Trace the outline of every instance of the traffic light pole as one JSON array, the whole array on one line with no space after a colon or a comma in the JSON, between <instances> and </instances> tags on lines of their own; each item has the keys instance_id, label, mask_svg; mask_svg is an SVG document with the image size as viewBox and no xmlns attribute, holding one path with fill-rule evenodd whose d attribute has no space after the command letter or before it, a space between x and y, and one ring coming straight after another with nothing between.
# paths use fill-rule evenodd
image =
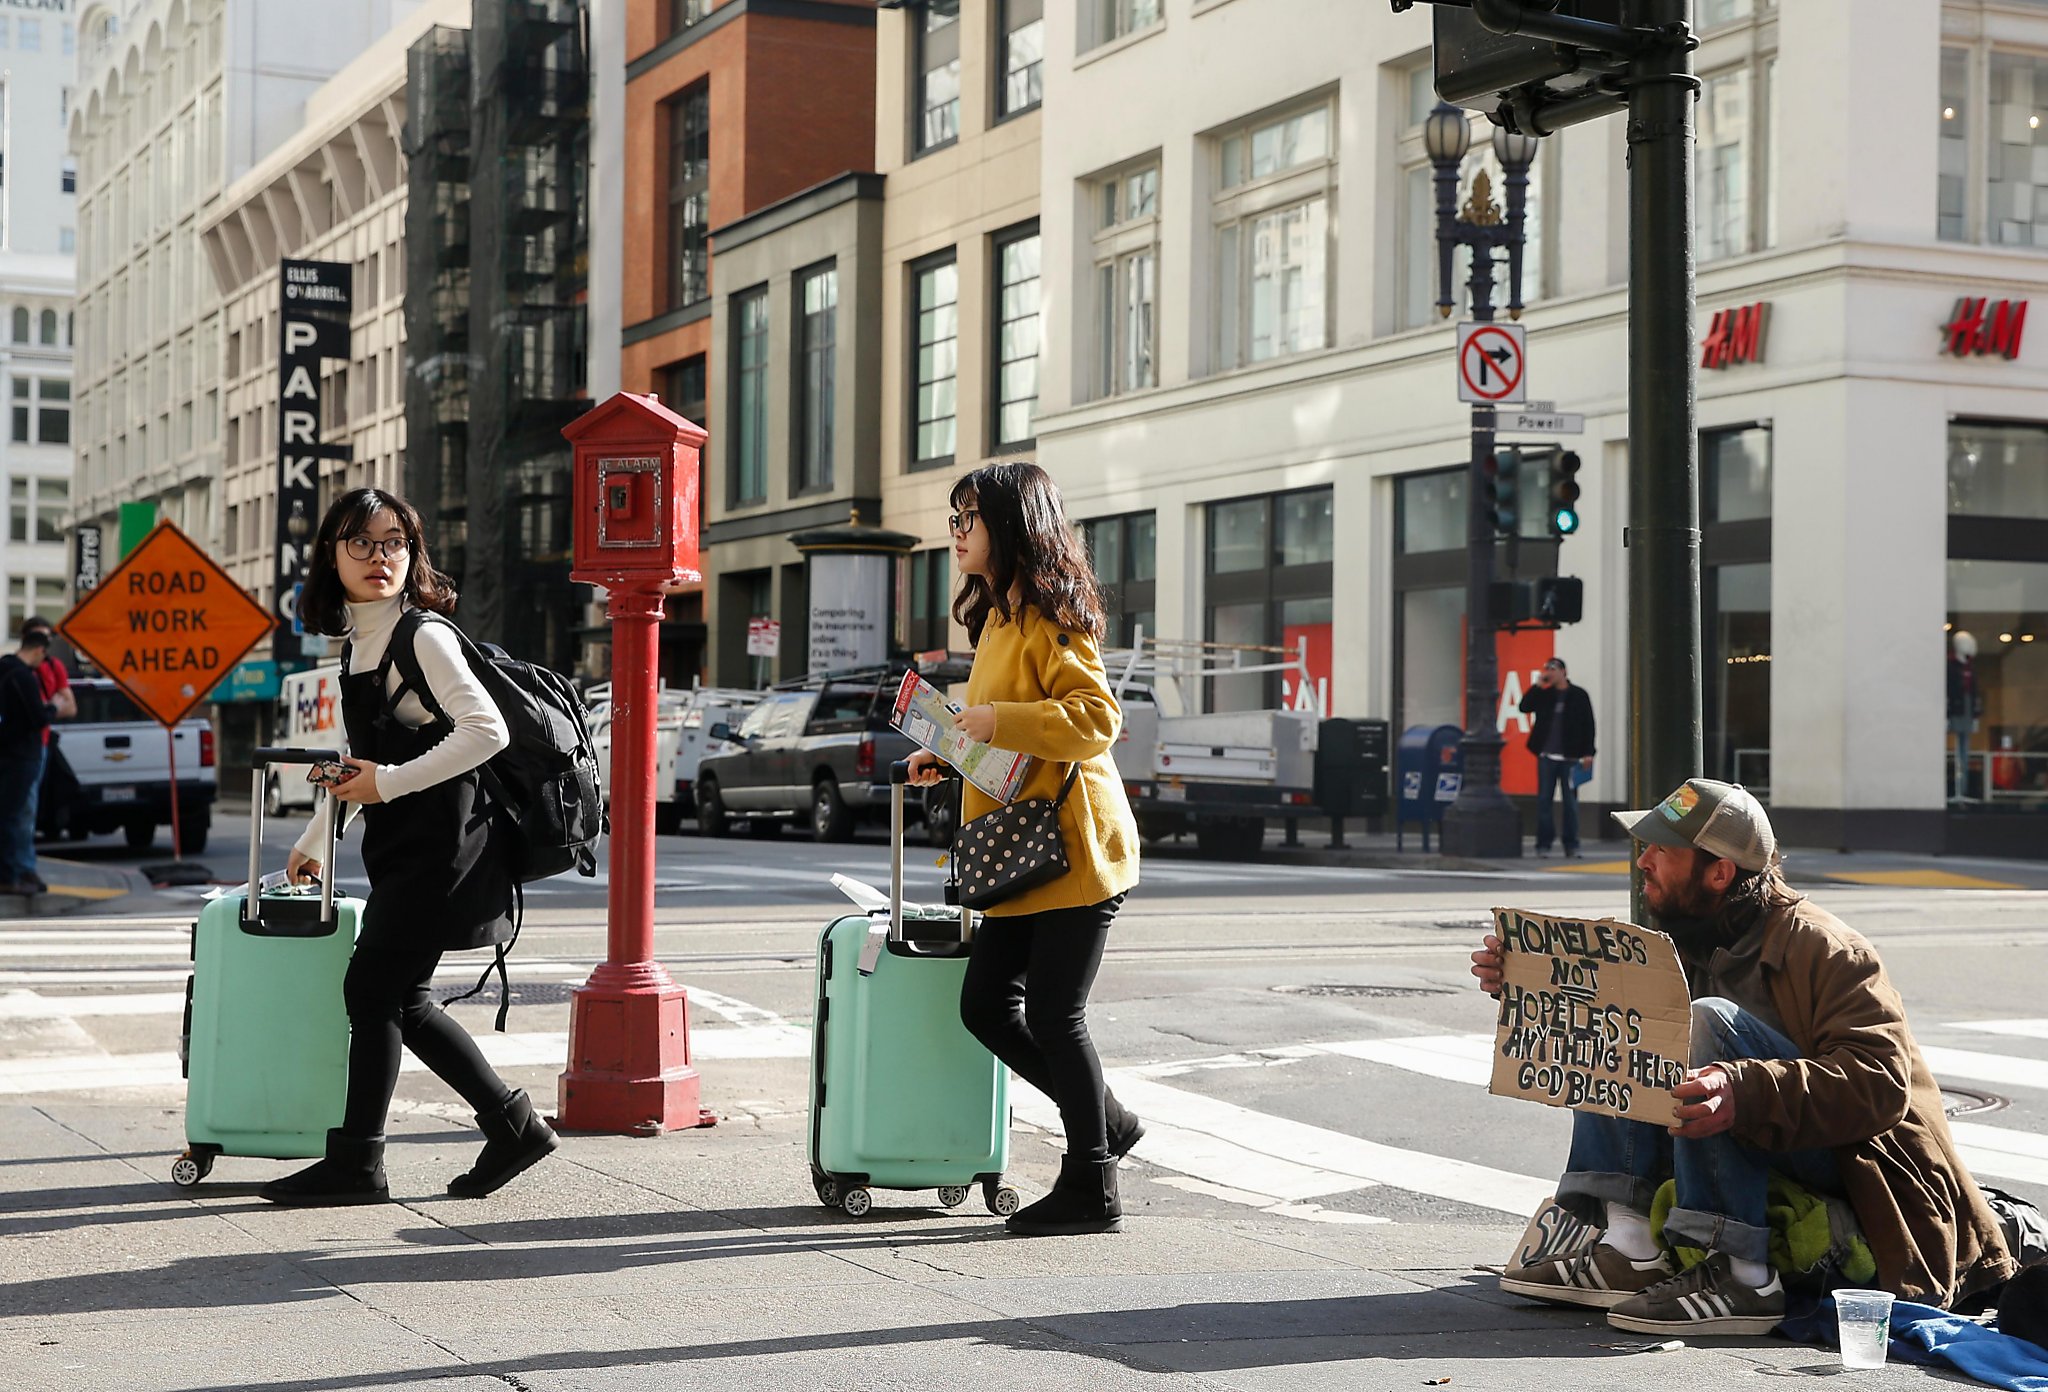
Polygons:
<instances>
[{"instance_id":1,"label":"traffic light pole","mask_svg":"<svg viewBox=\"0 0 2048 1392\"><path fill-rule=\"evenodd\" d=\"M1696 411L1693 213L1693 112L1698 84L1691 74L1691 39L1686 29L1687 0L1638 0L1640 21L1659 36L1632 55L1628 73L1627 140L1630 172L1629 349L1628 701L1630 806L1649 807L1703 769L1701 581ZM1649 922L1639 869L1632 876L1631 910L1635 923Z\"/></svg>"}]
</instances>

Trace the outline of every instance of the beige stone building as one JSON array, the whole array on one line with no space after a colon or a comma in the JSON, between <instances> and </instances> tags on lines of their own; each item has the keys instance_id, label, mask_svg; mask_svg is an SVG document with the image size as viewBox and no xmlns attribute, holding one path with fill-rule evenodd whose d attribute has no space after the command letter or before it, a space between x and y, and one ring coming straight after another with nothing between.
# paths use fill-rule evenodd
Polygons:
<instances>
[{"instance_id":1,"label":"beige stone building","mask_svg":"<svg viewBox=\"0 0 2048 1392\"><path fill-rule=\"evenodd\" d=\"M913 651L965 645L943 617L952 577L945 523L949 490L957 476L991 459L1033 457L1038 389L1040 106L1044 21L1040 0L933 0L880 13L875 168L886 176L883 223L882 420L882 524L923 538L900 585L898 642Z\"/></svg>"}]
</instances>

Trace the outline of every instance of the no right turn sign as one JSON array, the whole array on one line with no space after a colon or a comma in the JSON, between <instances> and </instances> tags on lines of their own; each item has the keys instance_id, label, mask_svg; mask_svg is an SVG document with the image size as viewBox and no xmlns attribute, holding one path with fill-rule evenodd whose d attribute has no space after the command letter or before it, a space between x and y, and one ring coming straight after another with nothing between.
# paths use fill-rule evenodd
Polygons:
<instances>
[{"instance_id":1,"label":"no right turn sign","mask_svg":"<svg viewBox=\"0 0 2048 1392\"><path fill-rule=\"evenodd\" d=\"M1457 326L1457 357L1459 400L1479 404L1520 403L1526 401L1526 329L1521 325L1466 322Z\"/></svg>"}]
</instances>

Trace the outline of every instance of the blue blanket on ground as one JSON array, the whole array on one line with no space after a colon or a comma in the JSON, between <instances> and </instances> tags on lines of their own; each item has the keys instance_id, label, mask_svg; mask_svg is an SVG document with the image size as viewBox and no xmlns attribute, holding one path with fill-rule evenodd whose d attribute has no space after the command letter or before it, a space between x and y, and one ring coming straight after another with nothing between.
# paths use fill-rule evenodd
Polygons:
<instances>
[{"instance_id":1,"label":"blue blanket on ground","mask_svg":"<svg viewBox=\"0 0 2048 1392\"><path fill-rule=\"evenodd\" d=\"M1893 1304L1889 1358L1926 1365L1946 1364L1975 1380L2013 1392L2048 1392L2048 1349L1932 1306L1900 1301ZM1777 1332L1794 1340L1831 1346L1837 1345L1837 1320L1832 1296L1827 1296L1812 1311L1792 1316L1778 1326Z\"/></svg>"}]
</instances>

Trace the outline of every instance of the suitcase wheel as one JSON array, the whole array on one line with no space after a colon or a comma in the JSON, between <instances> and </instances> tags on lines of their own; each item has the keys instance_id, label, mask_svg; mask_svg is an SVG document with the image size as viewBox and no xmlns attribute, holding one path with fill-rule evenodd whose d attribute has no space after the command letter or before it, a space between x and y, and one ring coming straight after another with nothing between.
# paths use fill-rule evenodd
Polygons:
<instances>
[{"instance_id":1,"label":"suitcase wheel","mask_svg":"<svg viewBox=\"0 0 2048 1392\"><path fill-rule=\"evenodd\" d=\"M849 1216L857 1218L863 1217L872 1209L873 1201L871 1192L862 1186L847 1190L841 1201L841 1207Z\"/></svg>"},{"instance_id":2,"label":"suitcase wheel","mask_svg":"<svg viewBox=\"0 0 2048 1392\"><path fill-rule=\"evenodd\" d=\"M840 1193L837 1181L830 1178L814 1178L814 1188L821 1203L828 1208L837 1209L840 1205Z\"/></svg>"},{"instance_id":3,"label":"suitcase wheel","mask_svg":"<svg viewBox=\"0 0 2048 1392\"><path fill-rule=\"evenodd\" d=\"M984 1199L989 1212L997 1216L1006 1218L1018 1212L1021 1206L1021 1196L1017 1190L1006 1184L990 1182L984 1184Z\"/></svg>"},{"instance_id":4,"label":"suitcase wheel","mask_svg":"<svg viewBox=\"0 0 2048 1392\"><path fill-rule=\"evenodd\" d=\"M937 1190L938 1200L942 1208L953 1209L967 1201L971 1190L970 1186L942 1186Z\"/></svg>"},{"instance_id":5,"label":"suitcase wheel","mask_svg":"<svg viewBox=\"0 0 2048 1392\"><path fill-rule=\"evenodd\" d=\"M171 1171L173 1182L181 1187L194 1187L211 1172L215 1157L214 1153L202 1150L188 1151L174 1161Z\"/></svg>"}]
</instances>

